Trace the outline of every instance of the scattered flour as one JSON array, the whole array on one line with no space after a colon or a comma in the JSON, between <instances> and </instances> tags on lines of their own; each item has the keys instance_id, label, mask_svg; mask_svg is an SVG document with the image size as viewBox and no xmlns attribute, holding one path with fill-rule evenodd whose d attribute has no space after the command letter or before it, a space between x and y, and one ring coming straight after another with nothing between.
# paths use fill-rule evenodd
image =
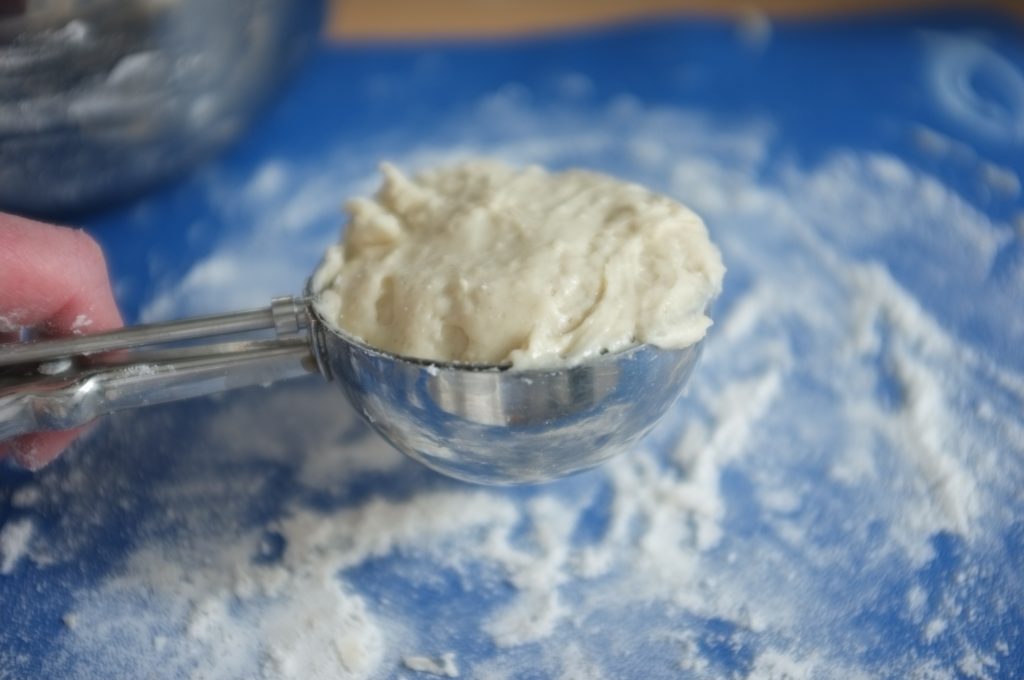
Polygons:
<instances>
[{"instance_id":1,"label":"scattered flour","mask_svg":"<svg viewBox=\"0 0 1024 680\"><path fill-rule=\"evenodd\" d=\"M439 658L435 658L422 656L407 656L402 659L403 665L410 670L441 677L455 678L459 677L459 672L454 652L447 652L442 654Z\"/></svg>"},{"instance_id":2,"label":"scattered flour","mask_svg":"<svg viewBox=\"0 0 1024 680\"><path fill-rule=\"evenodd\" d=\"M945 631L948 625L946 621L942 619L933 619L927 623L924 630L924 639L926 643L931 643L940 635Z\"/></svg>"},{"instance_id":3,"label":"scattered flour","mask_svg":"<svg viewBox=\"0 0 1024 680\"><path fill-rule=\"evenodd\" d=\"M929 53L927 62L932 93L943 108L962 125L976 133L1003 144L1024 142L1024 76L1013 63L984 40L967 32L952 34L931 32L923 35L925 46ZM987 88L978 88L978 82L986 82Z\"/></svg>"},{"instance_id":4,"label":"scattered flour","mask_svg":"<svg viewBox=\"0 0 1024 680\"><path fill-rule=\"evenodd\" d=\"M87 328L93 324L93 320L85 314L78 314L74 320L71 327L71 332L77 335L84 333L86 328Z\"/></svg>"},{"instance_id":5,"label":"scattered flour","mask_svg":"<svg viewBox=\"0 0 1024 680\"><path fill-rule=\"evenodd\" d=\"M957 669L965 676L969 678L981 680L987 680L994 677L991 672L998 670L998 663L990 656L971 652L964 655L957 663Z\"/></svg>"},{"instance_id":6,"label":"scattered flour","mask_svg":"<svg viewBox=\"0 0 1024 680\"><path fill-rule=\"evenodd\" d=\"M34 524L30 518L20 518L22 519L9 520L0 527L0 574L4 575L12 573L23 558L27 556L34 532Z\"/></svg>"},{"instance_id":7,"label":"scattered flour","mask_svg":"<svg viewBox=\"0 0 1024 680\"><path fill-rule=\"evenodd\" d=\"M914 128L912 135L919 148L929 154L940 159L953 161L956 165L972 169L977 173L978 180L999 195L1006 198L1017 198L1021 192L1021 181L1016 170L982 158L972 146L943 134L926 126L919 125Z\"/></svg>"},{"instance_id":8,"label":"scattered flour","mask_svg":"<svg viewBox=\"0 0 1024 680\"><path fill-rule=\"evenodd\" d=\"M559 651L559 655L562 666L556 677L560 680L604 680L606 676L598 665L594 663L583 649L577 643L570 643Z\"/></svg>"},{"instance_id":9,"label":"scattered flour","mask_svg":"<svg viewBox=\"0 0 1024 680\"><path fill-rule=\"evenodd\" d=\"M16 319L4 315L0 315L0 331L5 333L16 332L20 330L21 326Z\"/></svg>"},{"instance_id":10,"label":"scattered flour","mask_svg":"<svg viewBox=\"0 0 1024 680\"><path fill-rule=\"evenodd\" d=\"M1024 288L1024 279L995 276L1014 228L989 218L935 177L894 156L840 149L808 168L772 151L774 132L765 122L727 123L689 110L647 106L624 94L597 113L533 106L519 88L499 90L399 162L414 169L484 153L518 162L587 165L647 184L692 205L707 219L733 274L714 315L720 320L687 396L636 450L591 473L532 490L483 489L441 479L396 455L363 427L332 386L309 382L215 400L183 428L180 412L159 409L114 419L99 444L43 474L19 496L21 507L63 507L66 515L32 549L66 562L90 547L90 536L133 508L130 549L97 587L74 592L75 627L63 632L48 668L54 676L378 678L413 670L478 678L557 677L935 678L1012 675L1012 645L971 629L1022 597L1018 575L999 572L984 561L1018 521L1024 484L1024 363L1010 350L1024 340L1022 321L1005 318ZM338 192L365 193L376 158L399 155L394 141L329 151L319 162L270 161L246 179L210 179L209 193L246 230L229 237L177 285L155 296L146 318L210 310L211 303L247 306L295 286L334 235ZM924 647L880 635L877 611L911 625ZM25 553L32 529L3 528L4 555ZM238 286L232 272L266 263L266 275L252 285ZM455 658L409 657L403 651L457 649ZM932 265L958 262L957 281ZM167 449L133 452L141 440ZM136 490L137 472L142 467L150 486Z\"/></svg>"},{"instance_id":11,"label":"scattered flour","mask_svg":"<svg viewBox=\"0 0 1024 680\"><path fill-rule=\"evenodd\" d=\"M10 501L12 507L22 509L31 508L37 505L41 500L43 496L40 487L33 485L25 485L17 489L12 493Z\"/></svg>"}]
</instances>

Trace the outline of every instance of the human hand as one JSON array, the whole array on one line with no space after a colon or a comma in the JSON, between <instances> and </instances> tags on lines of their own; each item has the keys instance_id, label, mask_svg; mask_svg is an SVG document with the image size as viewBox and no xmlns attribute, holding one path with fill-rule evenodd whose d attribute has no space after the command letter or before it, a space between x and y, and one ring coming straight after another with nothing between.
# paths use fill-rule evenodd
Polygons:
<instances>
[{"instance_id":1,"label":"human hand","mask_svg":"<svg viewBox=\"0 0 1024 680\"><path fill-rule=\"evenodd\" d=\"M25 327L37 330L46 337L98 332L121 327L122 320L115 302L103 254L97 242L81 230L54 226L0 213L0 342L17 341L19 329ZM81 432L80 428L74 430L28 434L0 443L0 458L10 455L20 464L30 469L41 468L55 458Z\"/></svg>"}]
</instances>

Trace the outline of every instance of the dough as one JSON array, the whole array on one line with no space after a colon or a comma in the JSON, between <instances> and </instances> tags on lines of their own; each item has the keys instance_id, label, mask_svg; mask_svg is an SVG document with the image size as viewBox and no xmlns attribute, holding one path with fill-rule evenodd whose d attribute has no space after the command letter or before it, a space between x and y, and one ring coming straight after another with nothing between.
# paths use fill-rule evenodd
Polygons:
<instances>
[{"instance_id":1,"label":"dough","mask_svg":"<svg viewBox=\"0 0 1024 680\"><path fill-rule=\"evenodd\" d=\"M701 219L687 207L635 184L579 169L552 174L540 167L517 168L492 160L476 160L425 171L411 179L389 164L381 165L385 181L374 199L358 198L346 204L350 219L341 244L329 248L311 283L322 318L374 347L399 355L443 362L510 364L515 368L552 368L580 362L600 353L648 343L667 348L684 348L702 339L711 323L705 307L719 293L725 269Z\"/></svg>"}]
</instances>

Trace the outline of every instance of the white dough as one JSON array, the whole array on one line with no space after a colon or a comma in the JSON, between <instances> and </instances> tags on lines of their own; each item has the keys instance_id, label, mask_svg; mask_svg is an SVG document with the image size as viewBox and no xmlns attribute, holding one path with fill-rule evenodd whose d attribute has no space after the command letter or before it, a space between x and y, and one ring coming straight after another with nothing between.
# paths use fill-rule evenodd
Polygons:
<instances>
[{"instance_id":1,"label":"white dough","mask_svg":"<svg viewBox=\"0 0 1024 680\"><path fill-rule=\"evenodd\" d=\"M496 161L478 160L426 171L411 180L391 165L383 164L384 183L374 199L357 198L346 205L351 218L342 243L330 247L312 282L323 317L371 346L399 355L441 361L512 365L517 368L545 368L577 363L604 351L618 351L639 343L682 349L702 339L711 322L704 311L720 290L725 267L700 218L683 205L636 185L580 169L552 174L539 167L516 168Z\"/></svg>"}]
</instances>

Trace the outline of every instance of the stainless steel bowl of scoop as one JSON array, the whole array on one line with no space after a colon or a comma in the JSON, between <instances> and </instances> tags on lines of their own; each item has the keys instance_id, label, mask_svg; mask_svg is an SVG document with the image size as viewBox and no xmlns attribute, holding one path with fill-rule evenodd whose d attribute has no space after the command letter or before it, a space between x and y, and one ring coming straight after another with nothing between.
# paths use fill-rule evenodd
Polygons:
<instances>
[{"instance_id":1,"label":"stainless steel bowl of scoop","mask_svg":"<svg viewBox=\"0 0 1024 680\"><path fill-rule=\"evenodd\" d=\"M339 384L362 417L399 451L443 474L475 483L518 484L543 482L591 468L629 448L657 423L681 393L700 355L701 343L682 349L661 349L647 344L598 356L578 365L552 370L520 370L499 366L441 363L403 357L374 349L336 329L319 315L314 296L277 298L268 308L127 328L102 334L0 345L0 441L25 432L71 428L106 413L157 403L164 403L318 372ZM231 341L229 335L271 330L271 339Z\"/></svg>"}]
</instances>

